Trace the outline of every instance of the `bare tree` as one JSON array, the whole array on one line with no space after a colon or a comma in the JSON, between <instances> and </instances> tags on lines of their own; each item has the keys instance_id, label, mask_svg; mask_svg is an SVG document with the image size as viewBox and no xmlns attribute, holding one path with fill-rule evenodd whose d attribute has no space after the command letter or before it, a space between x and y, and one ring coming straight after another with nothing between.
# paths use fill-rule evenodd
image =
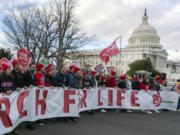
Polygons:
<instances>
[{"instance_id":1,"label":"bare tree","mask_svg":"<svg viewBox=\"0 0 180 135\"><path fill-rule=\"evenodd\" d=\"M29 52L31 49L35 56L37 64L41 59L46 57L49 59L56 59L57 67L61 66L65 59L73 59L80 56L78 49L90 42L90 38L86 36L86 33L82 33L79 26L79 22L78 18L74 14L74 8L76 7L76 3L72 0L56 0L49 8L45 7L39 8L31 6L27 6L22 8L20 7L14 10L11 10L10 14L4 17L1 21L5 24L4 31L8 38L8 43L14 45L17 49L22 48L26 48Z\"/></svg>"}]
</instances>

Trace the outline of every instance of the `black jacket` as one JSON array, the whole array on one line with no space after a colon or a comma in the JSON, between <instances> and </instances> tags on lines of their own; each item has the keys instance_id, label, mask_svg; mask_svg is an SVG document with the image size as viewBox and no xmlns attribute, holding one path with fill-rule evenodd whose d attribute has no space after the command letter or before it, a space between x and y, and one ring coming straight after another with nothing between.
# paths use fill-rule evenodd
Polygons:
<instances>
[{"instance_id":1,"label":"black jacket","mask_svg":"<svg viewBox=\"0 0 180 135\"><path fill-rule=\"evenodd\" d=\"M26 71L23 75L24 85L28 87L31 85L35 86L36 84L36 80L35 73L32 73L32 72L28 70L29 71Z\"/></svg>"},{"instance_id":2,"label":"black jacket","mask_svg":"<svg viewBox=\"0 0 180 135\"><path fill-rule=\"evenodd\" d=\"M7 77L6 79L2 77L0 77L0 94L1 92L5 92L5 93L9 90L15 91L13 90L15 90L15 86L14 79L11 77Z\"/></svg>"},{"instance_id":3,"label":"black jacket","mask_svg":"<svg viewBox=\"0 0 180 135\"><path fill-rule=\"evenodd\" d=\"M55 86L54 79L53 77L46 74L45 77L45 83L46 85L50 85Z\"/></svg>"},{"instance_id":4,"label":"black jacket","mask_svg":"<svg viewBox=\"0 0 180 135\"><path fill-rule=\"evenodd\" d=\"M92 81L89 79L83 79L83 88L87 88L92 87Z\"/></svg>"},{"instance_id":5,"label":"black jacket","mask_svg":"<svg viewBox=\"0 0 180 135\"><path fill-rule=\"evenodd\" d=\"M121 89L126 89L127 87L126 86L126 82L125 81L121 81L118 83L118 87Z\"/></svg>"},{"instance_id":6,"label":"black jacket","mask_svg":"<svg viewBox=\"0 0 180 135\"><path fill-rule=\"evenodd\" d=\"M132 89L135 90L140 90L140 82L136 81L133 81L132 84Z\"/></svg>"},{"instance_id":7,"label":"black jacket","mask_svg":"<svg viewBox=\"0 0 180 135\"><path fill-rule=\"evenodd\" d=\"M60 72L59 72L55 75L54 79L54 83L55 87L63 87L61 86L65 85L65 80L63 79L65 79L63 74Z\"/></svg>"},{"instance_id":8,"label":"black jacket","mask_svg":"<svg viewBox=\"0 0 180 135\"><path fill-rule=\"evenodd\" d=\"M19 87L21 88L25 86L24 84L23 75L21 72L17 72L14 70L13 69L12 73L14 77L15 85L16 88Z\"/></svg>"},{"instance_id":9,"label":"black jacket","mask_svg":"<svg viewBox=\"0 0 180 135\"><path fill-rule=\"evenodd\" d=\"M67 72L69 73L66 73L65 78L65 82L66 86L68 86L72 88L79 88L79 80L75 75L75 74L71 72Z\"/></svg>"}]
</instances>

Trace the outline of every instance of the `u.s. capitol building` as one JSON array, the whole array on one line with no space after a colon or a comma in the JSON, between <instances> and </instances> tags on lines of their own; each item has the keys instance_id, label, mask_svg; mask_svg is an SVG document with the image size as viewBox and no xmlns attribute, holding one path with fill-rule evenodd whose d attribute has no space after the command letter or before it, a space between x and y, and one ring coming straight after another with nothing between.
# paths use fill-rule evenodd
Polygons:
<instances>
[{"instance_id":1,"label":"u.s. capitol building","mask_svg":"<svg viewBox=\"0 0 180 135\"><path fill-rule=\"evenodd\" d=\"M110 62L105 66L110 66L115 67L116 70L121 74L126 74L126 73L129 69L128 65L135 61L136 60L143 59L149 57L152 63L156 70L166 73L168 79L171 80L180 78L180 62L168 61L167 58L168 54L167 52L160 43L160 37L159 37L155 28L149 24L147 14L145 9L144 15L143 15L141 24L133 31L128 41L128 45L124 48L120 49L120 54L117 55L110 58ZM83 57L82 57L76 61L78 61L78 65L82 67L83 63L88 63L91 67L92 69L98 65L98 64L102 63L99 57L99 54L101 50L100 49L98 50L85 50L81 51ZM66 60L70 66L71 63L72 65L72 60Z\"/></svg>"}]
</instances>

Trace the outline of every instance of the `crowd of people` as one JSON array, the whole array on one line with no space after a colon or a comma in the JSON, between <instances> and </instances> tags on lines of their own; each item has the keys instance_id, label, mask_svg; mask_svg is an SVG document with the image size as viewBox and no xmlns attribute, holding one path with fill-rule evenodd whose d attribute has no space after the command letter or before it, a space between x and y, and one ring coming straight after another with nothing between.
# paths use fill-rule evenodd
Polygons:
<instances>
[{"instance_id":1,"label":"crowd of people","mask_svg":"<svg viewBox=\"0 0 180 135\"><path fill-rule=\"evenodd\" d=\"M129 90L143 90L147 91L150 90L154 90L159 91L164 90L167 85L166 81L161 79L159 75L154 78L140 78L136 76L120 75L119 75L114 71L113 70L108 74L104 74L103 72L99 72L86 70L82 70L76 66L72 65L67 69L66 70L65 66L61 66L58 70L56 70L54 65L52 64L45 65L43 64L31 64L30 63L29 68L26 72L21 68L21 64L18 59L14 59L12 62L12 68L11 66L7 64L3 64L1 68L0 69L0 93L2 96L5 95L9 95L14 91L20 91L21 88L25 88L37 86L41 88L44 87L59 87L66 88L64 87L80 89L84 88L89 89L95 87L107 87L124 89ZM33 124L31 122L27 122L25 126L29 129L34 130ZM17 130L13 130L13 134L17 135L18 134ZM76 119L71 118L73 119L67 119L73 121ZM89 112L89 114L93 114L93 112ZM133 112L130 110L128 110L128 112ZM83 113L80 115L85 116ZM149 114L149 111L145 111L148 112Z\"/></svg>"}]
</instances>

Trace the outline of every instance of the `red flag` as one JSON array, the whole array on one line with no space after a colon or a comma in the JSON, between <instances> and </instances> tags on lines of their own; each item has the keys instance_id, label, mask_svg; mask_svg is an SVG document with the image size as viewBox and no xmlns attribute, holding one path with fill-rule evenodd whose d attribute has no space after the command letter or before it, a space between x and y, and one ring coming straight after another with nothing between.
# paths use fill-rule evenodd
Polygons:
<instances>
[{"instance_id":1,"label":"red flag","mask_svg":"<svg viewBox=\"0 0 180 135\"><path fill-rule=\"evenodd\" d=\"M111 45L101 51L99 55L100 59L107 64L109 61L109 56L112 56L117 54L120 53L120 52L116 44L116 42L118 38L111 44Z\"/></svg>"}]
</instances>

